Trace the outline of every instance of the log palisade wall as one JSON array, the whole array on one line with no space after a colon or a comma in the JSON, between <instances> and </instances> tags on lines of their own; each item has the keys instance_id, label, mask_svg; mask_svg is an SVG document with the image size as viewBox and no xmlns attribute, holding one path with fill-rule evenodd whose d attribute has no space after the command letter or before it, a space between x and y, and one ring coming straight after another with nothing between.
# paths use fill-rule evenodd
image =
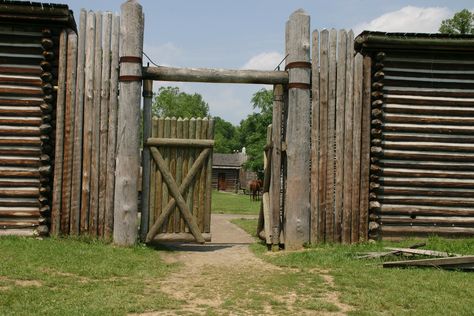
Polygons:
<instances>
[{"instance_id":1,"label":"log palisade wall","mask_svg":"<svg viewBox=\"0 0 474 316\"><path fill-rule=\"evenodd\" d=\"M354 54L353 44L354 40L353 32L331 30L313 31L312 91L311 178L311 242L340 242L349 243L367 240L368 170L368 157L369 103L368 99L370 87L366 79L370 74L370 65L361 54Z\"/></svg>"},{"instance_id":2,"label":"log palisade wall","mask_svg":"<svg viewBox=\"0 0 474 316\"><path fill-rule=\"evenodd\" d=\"M371 159L370 170L370 210L369 237L374 238L404 237L412 235L425 236L432 234L452 236L474 236L474 37L413 34L389 34L366 32L357 38L358 50L370 57L372 61Z\"/></svg>"},{"instance_id":3,"label":"log palisade wall","mask_svg":"<svg viewBox=\"0 0 474 316\"><path fill-rule=\"evenodd\" d=\"M78 37L67 36L67 54L63 56L67 71L63 83L58 86L56 142L56 152L51 225L53 234L74 235L83 234L111 239L113 229L115 168L118 91L119 41L120 18L109 12L103 13L82 10L80 14L80 24Z\"/></svg>"},{"instance_id":4,"label":"log palisade wall","mask_svg":"<svg viewBox=\"0 0 474 316\"><path fill-rule=\"evenodd\" d=\"M0 234L33 235L48 235L51 210L51 193L53 177L55 130L57 123L55 102L58 97L54 88L60 82L65 70L61 65L65 52L65 40L68 34L74 34L75 25L67 6L32 3L10 2L0 7L0 163Z\"/></svg>"}]
</instances>

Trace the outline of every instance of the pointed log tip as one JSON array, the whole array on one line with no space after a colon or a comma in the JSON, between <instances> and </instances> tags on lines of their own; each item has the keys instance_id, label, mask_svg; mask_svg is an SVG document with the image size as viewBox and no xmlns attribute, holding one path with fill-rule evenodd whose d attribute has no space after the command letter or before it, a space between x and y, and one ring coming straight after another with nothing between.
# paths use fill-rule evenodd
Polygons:
<instances>
[{"instance_id":1,"label":"pointed log tip","mask_svg":"<svg viewBox=\"0 0 474 316\"><path fill-rule=\"evenodd\" d=\"M309 16L309 14L303 9L301 8L295 11L290 15L290 19L295 16L298 15L304 15Z\"/></svg>"}]
</instances>

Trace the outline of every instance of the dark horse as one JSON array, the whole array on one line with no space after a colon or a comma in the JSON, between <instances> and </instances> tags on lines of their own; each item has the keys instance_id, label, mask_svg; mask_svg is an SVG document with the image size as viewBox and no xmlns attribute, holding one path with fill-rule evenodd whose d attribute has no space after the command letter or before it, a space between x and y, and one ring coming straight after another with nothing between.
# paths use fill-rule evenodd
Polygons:
<instances>
[{"instance_id":1,"label":"dark horse","mask_svg":"<svg viewBox=\"0 0 474 316\"><path fill-rule=\"evenodd\" d=\"M258 180L252 180L248 182L248 186L250 191L250 199L256 201L260 200L259 199L260 192L262 188L263 184L262 180Z\"/></svg>"}]
</instances>

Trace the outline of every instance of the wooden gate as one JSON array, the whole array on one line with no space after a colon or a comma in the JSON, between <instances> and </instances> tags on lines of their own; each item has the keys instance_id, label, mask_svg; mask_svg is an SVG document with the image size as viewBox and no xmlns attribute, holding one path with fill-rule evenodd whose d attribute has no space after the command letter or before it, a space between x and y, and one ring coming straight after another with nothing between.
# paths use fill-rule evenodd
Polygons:
<instances>
[{"instance_id":1,"label":"wooden gate","mask_svg":"<svg viewBox=\"0 0 474 316\"><path fill-rule=\"evenodd\" d=\"M148 198L141 203L148 203L148 216L147 227L146 242L154 240L165 241L195 241L201 243L210 240L211 192L212 160L212 148L214 144L213 120L200 119L153 118L152 123L151 137L147 139L145 146L149 148L152 159L150 169L149 179L145 182L144 191L149 191Z\"/></svg>"}]
</instances>

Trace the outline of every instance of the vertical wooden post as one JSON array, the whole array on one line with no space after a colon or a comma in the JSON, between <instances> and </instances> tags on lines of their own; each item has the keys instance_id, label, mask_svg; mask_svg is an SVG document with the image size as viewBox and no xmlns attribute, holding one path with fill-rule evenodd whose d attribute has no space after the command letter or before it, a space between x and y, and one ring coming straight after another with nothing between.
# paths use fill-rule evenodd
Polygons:
<instances>
[{"instance_id":1,"label":"vertical wooden post","mask_svg":"<svg viewBox=\"0 0 474 316\"><path fill-rule=\"evenodd\" d=\"M86 24L87 13L85 10L81 10L79 27L78 42L77 74L76 91L74 127L73 163L72 169L71 194L71 211L70 230L72 234L79 234L80 230L80 219L81 197L82 162L83 120L84 102L85 52Z\"/></svg>"},{"instance_id":2,"label":"vertical wooden post","mask_svg":"<svg viewBox=\"0 0 474 316\"><path fill-rule=\"evenodd\" d=\"M81 206L80 227L80 232L87 232L89 228L89 216L90 194L91 153L92 135L93 99L94 89L93 91L94 73L94 54L95 32L95 14L91 11L89 11L87 17L85 52L85 64L84 103L84 110L83 119L84 123L83 130L83 152Z\"/></svg>"},{"instance_id":3,"label":"vertical wooden post","mask_svg":"<svg viewBox=\"0 0 474 316\"><path fill-rule=\"evenodd\" d=\"M65 234L70 234L71 207L71 182L72 166L73 144L74 121L75 117L75 103L76 81L77 59L77 36L75 32L71 30L68 30L67 47L67 58L66 93L64 115L64 136L63 159L63 176L62 189L61 212L61 231Z\"/></svg>"},{"instance_id":4,"label":"vertical wooden post","mask_svg":"<svg viewBox=\"0 0 474 316\"><path fill-rule=\"evenodd\" d=\"M98 233L99 187L99 170L100 148L100 115L102 66L102 12L96 12L95 15L96 20L95 31L94 74L92 120L91 160L90 183L90 193L89 226L89 234L96 237Z\"/></svg>"},{"instance_id":5,"label":"vertical wooden post","mask_svg":"<svg viewBox=\"0 0 474 316\"><path fill-rule=\"evenodd\" d=\"M286 136L287 150L287 187L285 199L286 208L285 213L286 218L285 225L285 248L289 250L300 248L310 240L310 130L310 74L311 70L310 57L310 16L304 11L300 9L293 13L287 23L287 41L286 45L288 55L286 68L289 72L288 112Z\"/></svg>"},{"instance_id":6,"label":"vertical wooden post","mask_svg":"<svg viewBox=\"0 0 474 316\"><path fill-rule=\"evenodd\" d=\"M129 246L135 244L137 240L138 181L140 164L139 153L140 99L142 68L141 60L143 51L143 35L144 19L141 5L136 1L130 0L121 5L121 57L128 57L129 62L122 62L120 70L120 91L118 115L116 171L114 214L114 227L113 238L115 244Z\"/></svg>"},{"instance_id":7,"label":"vertical wooden post","mask_svg":"<svg viewBox=\"0 0 474 316\"><path fill-rule=\"evenodd\" d=\"M352 168L353 140L353 82L354 46L354 36L352 31L349 31L347 40L346 69L346 83L345 116L344 153L344 185L343 189L344 195L343 225L342 242L347 243L351 242L352 205L352 177L353 179Z\"/></svg>"},{"instance_id":8,"label":"vertical wooden post","mask_svg":"<svg viewBox=\"0 0 474 316\"><path fill-rule=\"evenodd\" d=\"M113 231L114 209L115 172L116 145L117 129L118 94L118 90L119 84L118 79L119 73L119 53L120 31L120 18L118 15L114 15L112 23L111 46L111 50L112 54L111 58L110 91L110 96L108 114L108 139L107 162L107 174L105 216L105 229L104 234L106 239L111 239Z\"/></svg>"},{"instance_id":9,"label":"vertical wooden post","mask_svg":"<svg viewBox=\"0 0 474 316\"><path fill-rule=\"evenodd\" d=\"M143 80L143 138L144 142L142 158L142 191L141 214L140 235L140 239L144 241L148 232L150 205L150 170L151 172L150 152L149 147L145 145L146 140L151 137L152 123L152 109L151 111L153 95L153 80Z\"/></svg>"},{"instance_id":10,"label":"vertical wooden post","mask_svg":"<svg viewBox=\"0 0 474 316\"><path fill-rule=\"evenodd\" d=\"M320 131L319 136L319 166L318 191L319 202L318 231L318 240L322 242L326 241L326 219L328 211L327 210L327 202L326 189L327 185L326 172L328 164L328 104L329 70L329 30L323 30L320 34L320 54L319 59L320 63L319 84L319 127Z\"/></svg>"},{"instance_id":11,"label":"vertical wooden post","mask_svg":"<svg viewBox=\"0 0 474 316\"><path fill-rule=\"evenodd\" d=\"M108 119L109 113L108 113L110 98L110 81L111 59L111 43L112 21L113 16L111 12L106 12L103 17L103 29L102 48L103 52L102 57L102 71L100 101L100 115L99 138L99 179L98 202L98 236L102 239L105 235L105 224L106 202L107 167L108 137L109 128Z\"/></svg>"},{"instance_id":12,"label":"vertical wooden post","mask_svg":"<svg viewBox=\"0 0 474 316\"><path fill-rule=\"evenodd\" d=\"M64 132L64 116L66 92L67 52L67 31L63 30L60 35L59 40L59 49L58 82L56 114L56 129L54 174L53 189L52 218L51 233L57 235L61 233L61 217L62 183L63 158Z\"/></svg>"},{"instance_id":13,"label":"vertical wooden post","mask_svg":"<svg viewBox=\"0 0 474 316\"><path fill-rule=\"evenodd\" d=\"M360 203L359 240L364 241L368 239L368 223L369 193L369 179L370 157L370 141L371 107L371 77L372 73L371 66L371 60L370 56L364 56L363 63L362 109L361 132L361 155L360 194Z\"/></svg>"},{"instance_id":14,"label":"vertical wooden post","mask_svg":"<svg viewBox=\"0 0 474 316\"><path fill-rule=\"evenodd\" d=\"M276 251L278 249L280 241L279 239L280 235L280 210L281 200L280 196L281 186L281 148L282 118L283 96L283 85L275 85L273 90L274 98L273 104L272 131L272 139L273 147L271 152L272 154L271 175L270 194L271 214L273 226L271 231L272 237L272 250Z\"/></svg>"},{"instance_id":15,"label":"vertical wooden post","mask_svg":"<svg viewBox=\"0 0 474 316\"><path fill-rule=\"evenodd\" d=\"M344 174L344 146L345 124L344 118L345 108L345 96L346 59L346 55L347 35L345 30L339 30L337 42L336 89L336 108L335 153L335 216L334 239L336 242L340 242L342 233L343 208L344 190L343 192Z\"/></svg>"},{"instance_id":16,"label":"vertical wooden post","mask_svg":"<svg viewBox=\"0 0 474 316\"><path fill-rule=\"evenodd\" d=\"M334 230L335 216L334 201L335 177L335 141L336 119L336 50L337 32L334 28L329 31L329 47L328 54L329 58L328 71L328 90L327 94L328 98L327 135L327 156L326 185L326 227L325 236L327 242L334 242Z\"/></svg>"},{"instance_id":17,"label":"vertical wooden post","mask_svg":"<svg viewBox=\"0 0 474 316\"><path fill-rule=\"evenodd\" d=\"M319 236L318 234L320 229L319 220L320 216L319 199L319 164L320 142L320 112L319 108L320 104L320 99L319 92L320 88L319 81L320 77L319 38L319 33L316 29L312 35L312 105L311 103L312 110L311 121L312 119L311 138L311 190L310 194L311 212L311 225L310 242L313 244L319 242Z\"/></svg>"},{"instance_id":18,"label":"vertical wooden post","mask_svg":"<svg viewBox=\"0 0 474 316\"><path fill-rule=\"evenodd\" d=\"M353 173L352 196L352 227L351 238L352 242L359 242L360 198L360 177L361 171L361 133L362 111L362 103L363 57L361 54L357 54L354 61L354 75L353 79L354 89L353 118L353 154L352 158L353 164L352 168Z\"/></svg>"}]
</instances>

